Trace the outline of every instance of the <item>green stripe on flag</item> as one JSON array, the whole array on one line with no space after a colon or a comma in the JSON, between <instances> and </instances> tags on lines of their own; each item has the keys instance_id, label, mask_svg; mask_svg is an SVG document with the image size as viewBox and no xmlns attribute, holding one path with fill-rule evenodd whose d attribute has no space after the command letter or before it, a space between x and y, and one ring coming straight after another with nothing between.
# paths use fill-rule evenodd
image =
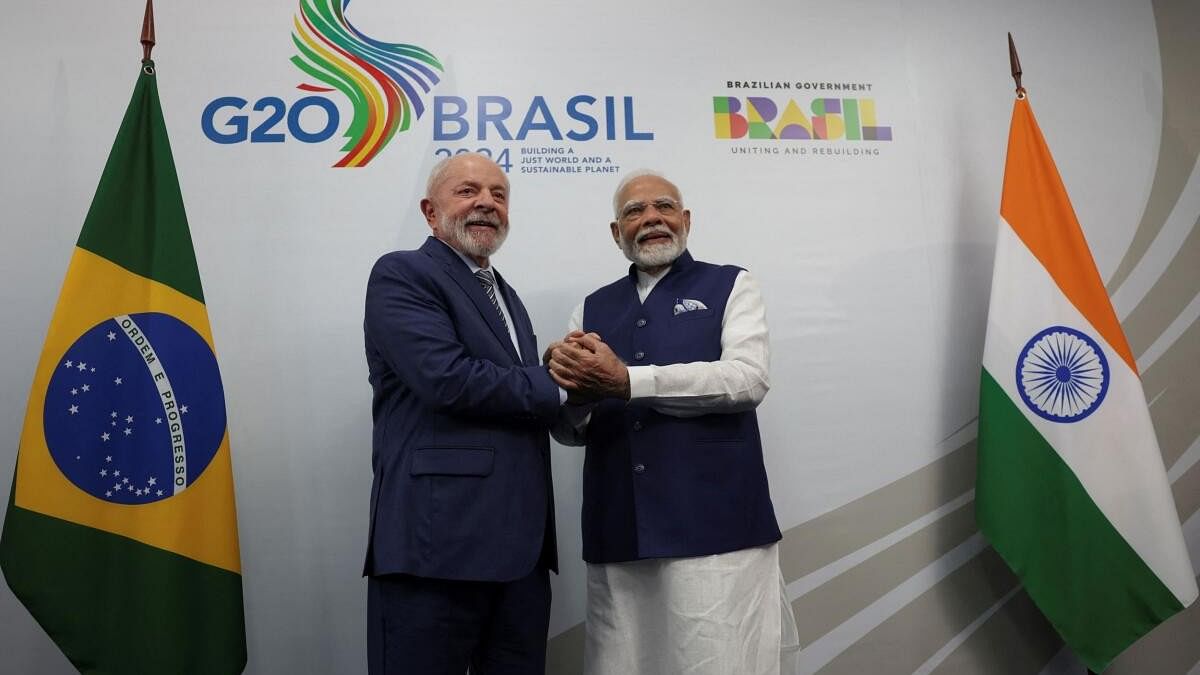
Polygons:
<instances>
[{"instance_id":1,"label":"green stripe on flag","mask_svg":"<svg viewBox=\"0 0 1200 675\"><path fill-rule=\"evenodd\" d=\"M1026 418L985 368L981 377L978 474L976 492L976 521L997 551L1024 582L1028 594L1088 667L1098 672L1130 644L1183 608L1178 600L1112 526L1059 455Z\"/></svg>"},{"instance_id":2,"label":"green stripe on flag","mask_svg":"<svg viewBox=\"0 0 1200 675\"><path fill-rule=\"evenodd\" d=\"M139 78L79 237L78 246L104 257L138 274L168 285L203 303L202 288L166 129L161 110L155 76L144 72Z\"/></svg>"},{"instance_id":3,"label":"green stripe on flag","mask_svg":"<svg viewBox=\"0 0 1200 675\"><path fill-rule=\"evenodd\" d=\"M242 599L241 576L127 539L16 507L9 501L0 548L0 565L11 588L81 673L222 675L242 672L246 659ZM121 664L119 670L108 670L104 664Z\"/></svg>"}]
</instances>

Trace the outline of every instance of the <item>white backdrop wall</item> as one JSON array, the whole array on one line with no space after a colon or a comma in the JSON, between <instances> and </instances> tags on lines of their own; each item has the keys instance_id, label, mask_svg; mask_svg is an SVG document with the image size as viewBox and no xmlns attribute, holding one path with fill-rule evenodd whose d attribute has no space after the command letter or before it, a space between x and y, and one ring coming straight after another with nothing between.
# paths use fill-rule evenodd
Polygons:
<instances>
[{"instance_id":1,"label":"white backdrop wall","mask_svg":"<svg viewBox=\"0 0 1200 675\"><path fill-rule=\"evenodd\" d=\"M442 79L422 99L428 110L362 168L336 168L342 140L303 143L282 123L283 143L215 143L201 130L204 109L220 96L246 98L251 130L267 118L249 105L271 95L291 106L314 81L290 63L295 0L248 3L157 4L159 84L224 378L240 520L250 673L349 673L365 671L365 582L360 578L370 480L370 396L361 338L364 283L373 260L390 249L418 247L428 231L416 206L438 152L484 148L511 161L512 232L494 262L522 295L543 344L563 334L568 314L586 293L622 274L626 264L607 234L617 173L539 173L548 153L599 158L602 169L661 169L678 183L694 216L690 248L697 258L751 268L764 287L772 336L772 390L760 411L774 503L784 532L784 566L804 642L803 672L1083 672L975 530L971 512L978 377L1011 99L1004 31L1016 36L1032 101L1141 367L1193 560L1200 560L1200 427L1200 178L1197 174L1200 10L1183 1L967 1L720 4L615 0L600 7L532 0L505 5L357 0L346 9L350 22L373 39L419 45L439 57ZM0 34L7 104L2 109L0 336L0 484L10 483L28 387L63 274L138 70L141 2L24 4L8 9ZM869 100L892 140L761 140L718 137L713 97L796 102L807 115L817 98ZM578 524L582 452L555 446L553 458L563 572L555 579L550 648L552 673L579 673L584 595ZM0 592L0 670L22 673L70 673L70 666L5 587ZM1116 672L1188 672L1200 665L1200 613L1193 609L1165 625L1117 661ZM544 128L510 140L474 120L479 96L503 97L513 105L507 128L515 137L530 104L540 96L563 133L588 131L566 108L575 95L594 96L595 138L555 140ZM464 141L438 139L458 127L432 111L465 99L470 133ZM340 110L340 134L352 116L345 96L320 93ZM309 133L323 125L319 109L298 118ZM613 140L606 137L605 97L614 97ZM219 133L231 133L227 107L212 119ZM854 90L820 89L822 83L856 85Z\"/></svg>"}]
</instances>

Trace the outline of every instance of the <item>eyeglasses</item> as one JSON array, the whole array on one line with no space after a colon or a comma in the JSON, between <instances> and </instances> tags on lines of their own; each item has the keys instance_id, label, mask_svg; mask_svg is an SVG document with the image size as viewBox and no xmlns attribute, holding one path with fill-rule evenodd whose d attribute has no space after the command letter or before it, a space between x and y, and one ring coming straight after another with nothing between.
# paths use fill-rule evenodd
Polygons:
<instances>
[{"instance_id":1,"label":"eyeglasses","mask_svg":"<svg viewBox=\"0 0 1200 675\"><path fill-rule=\"evenodd\" d=\"M668 197L661 197L648 203L639 201L629 202L621 209L619 217L621 221L630 221L635 220L641 216L649 206L653 206L660 215L669 217L674 215L681 209L681 204L675 199Z\"/></svg>"}]
</instances>

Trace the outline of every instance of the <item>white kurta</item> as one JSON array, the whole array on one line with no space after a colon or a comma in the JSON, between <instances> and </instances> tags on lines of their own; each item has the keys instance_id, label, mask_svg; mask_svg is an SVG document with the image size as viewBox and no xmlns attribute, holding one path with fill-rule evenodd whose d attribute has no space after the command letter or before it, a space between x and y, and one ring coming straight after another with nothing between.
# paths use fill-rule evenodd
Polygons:
<instances>
[{"instance_id":1,"label":"white kurta","mask_svg":"<svg viewBox=\"0 0 1200 675\"><path fill-rule=\"evenodd\" d=\"M788 602L778 560L777 543L718 555L588 565L585 658L585 675L775 675L781 672L781 661L799 649L797 628ZM738 275L730 293L722 323L720 361L629 367L631 399L645 403L660 413L680 417L754 409L768 391L769 346L764 306L757 281L745 270ZM591 406L564 406L553 436L568 446L585 444ZM638 271L637 291L642 302L666 271L654 276ZM570 318L569 331L582 329L584 307L581 303Z\"/></svg>"}]
</instances>

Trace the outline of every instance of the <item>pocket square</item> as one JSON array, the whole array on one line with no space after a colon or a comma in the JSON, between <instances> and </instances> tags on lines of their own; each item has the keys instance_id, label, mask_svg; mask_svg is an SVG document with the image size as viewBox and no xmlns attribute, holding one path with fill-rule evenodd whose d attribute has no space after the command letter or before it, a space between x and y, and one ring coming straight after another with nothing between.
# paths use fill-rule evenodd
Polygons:
<instances>
[{"instance_id":1,"label":"pocket square","mask_svg":"<svg viewBox=\"0 0 1200 675\"><path fill-rule=\"evenodd\" d=\"M698 300L690 299L677 299L673 309L674 316L687 312L698 310L704 310L708 308L704 303Z\"/></svg>"}]
</instances>

